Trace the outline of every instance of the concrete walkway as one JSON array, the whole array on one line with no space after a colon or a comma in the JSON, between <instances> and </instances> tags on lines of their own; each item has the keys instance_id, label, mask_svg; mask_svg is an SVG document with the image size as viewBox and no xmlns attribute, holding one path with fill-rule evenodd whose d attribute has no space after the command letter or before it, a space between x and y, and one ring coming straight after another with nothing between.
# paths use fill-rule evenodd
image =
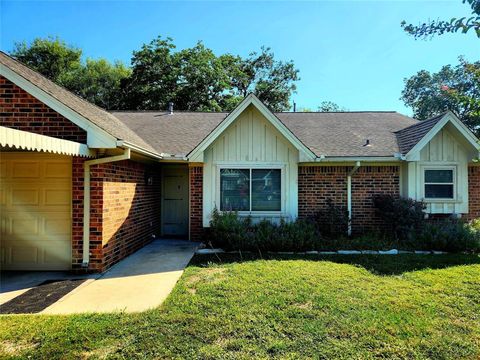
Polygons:
<instances>
[{"instance_id":1,"label":"concrete walkway","mask_svg":"<svg viewBox=\"0 0 480 360\"><path fill-rule=\"evenodd\" d=\"M184 269L193 255L198 244L187 241L173 240L156 240L117 264L97 279L90 279L52 305L43 310L41 314L70 314L75 313L98 312L102 313L119 311L132 312L139 312L154 308L160 305L170 293L181 276Z\"/></svg>"}]
</instances>

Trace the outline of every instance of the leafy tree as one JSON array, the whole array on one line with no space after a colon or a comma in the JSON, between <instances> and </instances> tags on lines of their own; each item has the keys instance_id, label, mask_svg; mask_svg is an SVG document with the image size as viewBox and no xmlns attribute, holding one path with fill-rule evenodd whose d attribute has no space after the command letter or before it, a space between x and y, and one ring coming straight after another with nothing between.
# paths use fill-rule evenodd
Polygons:
<instances>
[{"instance_id":1,"label":"leafy tree","mask_svg":"<svg viewBox=\"0 0 480 360\"><path fill-rule=\"evenodd\" d=\"M85 64L65 73L61 76L60 81L66 88L85 99L105 109L119 109L121 105L120 88L121 81L129 77L131 72L122 62L116 62L113 64L104 59L87 59Z\"/></svg>"},{"instance_id":2,"label":"leafy tree","mask_svg":"<svg viewBox=\"0 0 480 360\"><path fill-rule=\"evenodd\" d=\"M120 82L130 75L130 70L119 62L112 64L104 59L94 60L89 58L84 64L81 60L82 50L67 44L58 38L47 37L49 38L36 38L29 45L25 42L17 43L11 55L53 81L85 99L108 110L120 107Z\"/></svg>"},{"instance_id":3,"label":"leafy tree","mask_svg":"<svg viewBox=\"0 0 480 360\"><path fill-rule=\"evenodd\" d=\"M318 108L318 111L323 112L336 112L347 111L345 108L340 106L334 102L330 101L323 101Z\"/></svg>"},{"instance_id":4,"label":"leafy tree","mask_svg":"<svg viewBox=\"0 0 480 360\"><path fill-rule=\"evenodd\" d=\"M270 48L262 47L260 53L252 52L246 60L238 57L233 62L230 72L233 90L233 94L244 97L251 92L255 93L262 101L274 111L284 111L290 109L290 97L296 90L296 81L300 80L299 75L299 70L295 68L293 61L284 62L275 60L274 54Z\"/></svg>"},{"instance_id":5,"label":"leafy tree","mask_svg":"<svg viewBox=\"0 0 480 360\"><path fill-rule=\"evenodd\" d=\"M159 37L132 53L131 70L119 62L112 64L105 59L81 61L82 51L69 45L57 38L36 39L30 44L18 43L12 55L54 81L95 104L108 109L118 108L139 110L158 109L165 109L170 101L174 102L176 108L184 110L223 111L231 111L248 93L253 92L275 112L290 109L289 98L296 89L295 81L299 79L297 70L292 62L277 61L269 48L262 48L260 53L252 53L246 58L229 54L217 56L200 41L194 47L177 51L172 39Z\"/></svg>"},{"instance_id":6,"label":"leafy tree","mask_svg":"<svg viewBox=\"0 0 480 360\"><path fill-rule=\"evenodd\" d=\"M132 63L132 72L131 76L123 81L121 85L124 96L123 101L123 107L127 109L136 110L161 109L165 109L168 103L173 100L173 96L177 86L177 80L179 76L179 66L173 56L174 45L171 38L163 39L159 37L148 44L144 44L140 50L133 52Z\"/></svg>"},{"instance_id":7,"label":"leafy tree","mask_svg":"<svg viewBox=\"0 0 480 360\"><path fill-rule=\"evenodd\" d=\"M14 49L11 53L12 56L45 76L54 82L58 82L63 74L79 67L81 60L82 50L67 44L58 38L49 37L47 38L35 38L30 45L24 41L15 44Z\"/></svg>"},{"instance_id":8,"label":"leafy tree","mask_svg":"<svg viewBox=\"0 0 480 360\"><path fill-rule=\"evenodd\" d=\"M159 37L148 44L144 44L140 50L134 52L132 60L132 76L122 84L125 95L124 107L132 109L165 109L170 101L175 102L175 107L183 110L226 111L232 110L248 93L253 92L274 111L290 109L289 99L296 87L294 82L298 79L298 71L291 62L276 61L272 52L267 48L262 48L261 54L253 53L246 59L230 54L216 55L200 41L194 47L177 51L172 39Z\"/></svg>"},{"instance_id":9,"label":"leafy tree","mask_svg":"<svg viewBox=\"0 0 480 360\"><path fill-rule=\"evenodd\" d=\"M436 115L447 110L451 110L456 113L463 122L474 132L480 136L480 62L469 63L464 59L460 57L460 62L457 66L447 65L443 67L438 73L431 73L425 70L419 71L416 75L404 80L405 86L401 98L407 106L412 107L415 117L420 120L424 120Z\"/></svg>"},{"instance_id":10,"label":"leafy tree","mask_svg":"<svg viewBox=\"0 0 480 360\"><path fill-rule=\"evenodd\" d=\"M480 38L480 0L462 0L463 3L468 3L472 10L471 15L459 18L455 17L449 20L435 20L423 23L416 26L412 24L407 25L406 21L402 21L401 25L405 31L416 38L427 38L434 35L441 35L445 33L452 33L460 31L465 34L471 30L475 32L478 38Z\"/></svg>"}]
</instances>

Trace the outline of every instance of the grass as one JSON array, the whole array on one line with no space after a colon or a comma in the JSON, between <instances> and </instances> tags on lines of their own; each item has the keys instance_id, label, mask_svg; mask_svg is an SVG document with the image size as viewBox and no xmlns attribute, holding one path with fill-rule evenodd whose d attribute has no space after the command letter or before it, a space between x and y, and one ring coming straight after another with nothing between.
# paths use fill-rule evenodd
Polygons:
<instances>
[{"instance_id":1,"label":"grass","mask_svg":"<svg viewBox=\"0 0 480 360\"><path fill-rule=\"evenodd\" d=\"M223 254L217 256L196 256L163 306L155 310L139 314L125 314L58 316L5 316L0 318L0 353L2 357L58 359L89 358L186 358L193 359L276 358L365 359L381 358L396 359L478 359L480 355L480 258L474 255L322 256L299 257L288 256L259 259L251 255L239 259L236 255Z\"/></svg>"}]
</instances>

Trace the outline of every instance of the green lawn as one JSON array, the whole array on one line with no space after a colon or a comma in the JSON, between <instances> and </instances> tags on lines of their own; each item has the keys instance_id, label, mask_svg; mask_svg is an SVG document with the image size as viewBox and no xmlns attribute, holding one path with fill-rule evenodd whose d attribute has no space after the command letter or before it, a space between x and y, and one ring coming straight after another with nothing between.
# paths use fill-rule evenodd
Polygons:
<instances>
[{"instance_id":1,"label":"green lawn","mask_svg":"<svg viewBox=\"0 0 480 360\"><path fill-rule=\"evenodd\" d=\"M277 257L273 259L255 259L222 254L219 259L214 256L199 256L195 257L166 303L157 310L135 315L122 314L71 316L12 316L0 318L0 356L6 357L55 359L82 358L185 358L191 359L268 358L289 358L362 359L377 358L400 359L478 359L480 355L480 258L474 255L372 256Z\"/></svg>"}]
</instances>

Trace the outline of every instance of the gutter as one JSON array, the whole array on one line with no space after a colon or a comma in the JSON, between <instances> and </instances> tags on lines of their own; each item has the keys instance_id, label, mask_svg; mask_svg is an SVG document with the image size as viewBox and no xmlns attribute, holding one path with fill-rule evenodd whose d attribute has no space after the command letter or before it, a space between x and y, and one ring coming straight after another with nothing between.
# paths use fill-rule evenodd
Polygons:
<instances>
[{"instance_id":1,"label":"gutter","mask_svg":"<svg viewBox=\"0 0 480 360\"><path fill-rule=\"evenodd\" d=\"M131 148L125 148L123 154L114 156L90 160L84 162L84 195L83 202L84 206L83 221L83 253L82 268L88 268L90 255L89 247L90 241L90 193L91 195L90 167L93 165L108 163L130 159L131 153Z\"/></svg>"},{"instance_id":2,"label":"gutter","mask_svg":"<svg viewBox=\"0 0 480 360\"><path fill-rule=\"evenodd\" d=\"M361 165L361 161L357 161L351 171L348 173L347 178L347 200L348 222L348 236L351 236L352 232L352 176L357 172Z\"/></svg>"}]
</instances>

